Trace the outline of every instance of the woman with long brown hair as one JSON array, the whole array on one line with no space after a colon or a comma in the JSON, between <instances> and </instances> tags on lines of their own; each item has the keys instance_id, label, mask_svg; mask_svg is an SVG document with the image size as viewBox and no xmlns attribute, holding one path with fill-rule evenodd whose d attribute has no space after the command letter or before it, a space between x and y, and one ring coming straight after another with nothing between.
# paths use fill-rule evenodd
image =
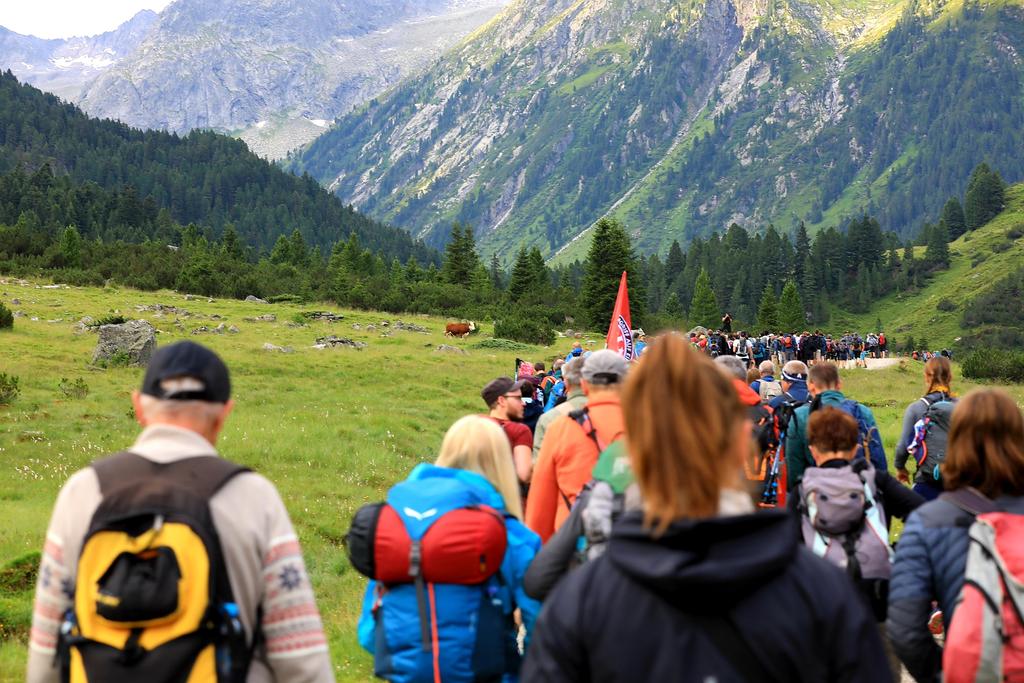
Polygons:
<instances>
[{"instance_id":1,"label":"woman with long brown hair","mask_svg":"<svg viewBox=\"0 0 1024 683\"><path fill-rule=\"evenodd\" d=\"M782 510L757 513L744 485L742 467L750 448L751 424L729 379L714 364L674 334L655 341L627 380L622 401L627 433L626 446L643 502L642 509L627 512L616 522L606 552L565 578L546 601L522 675L525 681L825 681L881 681L891 677L878 633L866 606L840 569L823 562L800 544L794 517Z\"/></svg>"},{"instance_id":2,"label":"woman with long brown hair","mask_svg":"<svg viewBox=\"0 0 1024 683\"><path fill-rule=\"evenodd\" d=\"M926 362L924 370L925 394L906 408L904 415L902 433L895 452L894 463L899 480L908 484L910 476L906 468L907 462L912 456L917 465L913 490L927 500L934 500L943 490L940 471L940 466L948 449L948 436L952 415L957 399L952 390L952 370L950 360L943 356L935 356Z\"/></svg>"},{"instance_id":3,"label":"woman with long brown hair","mask_svg":"<svg viewBox=\"0 0 1024 683\"><path fill-rule=\"evenodd\" d=\"M1024 417L1012 397L998 388L972 391L959 402L953 414L946 457L941 466L941 476L946 492L918 509L910 516L898 544L889 593L888 632L895 650L915 679L919 681L938 681L942 666L942 652L929 631L928 623L937 601L945 627L949 625L963 584L969 545L969 530L976 515L993 509L1024 515Z\"/></svg>"}]
</instances>

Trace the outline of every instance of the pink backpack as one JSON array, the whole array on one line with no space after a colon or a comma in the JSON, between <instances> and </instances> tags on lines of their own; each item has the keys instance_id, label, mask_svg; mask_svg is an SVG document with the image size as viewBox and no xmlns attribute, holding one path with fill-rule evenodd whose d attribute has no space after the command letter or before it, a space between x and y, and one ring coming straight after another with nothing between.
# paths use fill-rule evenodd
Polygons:
<instances>
[{"instance_id":1,"label":"pink backpack","mask_svg":"<svg viewBox=\"0 0 1024 683\"><path fill-rule=\"evenodd\" d=\"M953 493L976 498L971 506L979 513L970 529L970 544L965 574L965 582L946 636L943 658L944 682L949 683L974 683L984 681L1024 681L1024 516L995 511L995 506L979 493L969 490ZM967 509L967 505L957 503L959 507Z\"/></svg>"}]
</instances>

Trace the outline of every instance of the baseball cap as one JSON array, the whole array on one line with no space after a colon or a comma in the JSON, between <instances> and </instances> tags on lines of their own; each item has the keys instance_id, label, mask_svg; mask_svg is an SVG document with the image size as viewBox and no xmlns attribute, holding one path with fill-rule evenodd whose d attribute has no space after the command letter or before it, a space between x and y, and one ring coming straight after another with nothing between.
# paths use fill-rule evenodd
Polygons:
<instances>
[{"instance_id":1,"label":"baseball cap","mask_svg":"<svg viewBox=\"0 0 1024 683\"><path fill-rule=\"evenodd\" d=\"M509 377L503 376L490 381L482 390L480 394L488 407L492 406L497 400L501 396L513 391L519 391L526 382L524 381L516 381Z\"/></svg>"},{"instance_id":2,"label":"baseball cap","mask_svg":"<svg viewBox=\"0 0 1024 683\"><path fill-rule=\"evenodd\" d=\"M195 400L216 403L226 403L230 397L230 381L227 367L216 353L201 345L188 340L160 348L154 353L143 379L141 390L143 394L166 400ZM173 382L168 380L182 380Z\"/></svg>"},{"instance_id":3,"label":"baseball cap","mask_svg":"<svg viewBox=\"0 0 1024 683\"><path fill-rule=\"evenodd\" d=\"M614 384L622 381L628 370L628 363L620 354L608 349L593 351L585 360L582 371L583 379L592 384Z\"/></svg>"}]
</instances>

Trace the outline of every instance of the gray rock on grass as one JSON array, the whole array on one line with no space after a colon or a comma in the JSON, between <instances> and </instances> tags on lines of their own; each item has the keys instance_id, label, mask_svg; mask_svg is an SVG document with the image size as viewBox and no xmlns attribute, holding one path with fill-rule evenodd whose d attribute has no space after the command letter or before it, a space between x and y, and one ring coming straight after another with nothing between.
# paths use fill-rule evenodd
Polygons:
<instances>
[{"instance_id":1,"label":"gray rock on grass","mask_svg":"<svg viewBox=\"0 0 1024 683\"><path fill-rule=\"evenodd\" d=\"M467 353L464 349L454 346L445 344L441 344L436 348L436 352L448 353L452 353L460 355L466 355Z\"/></svg>"},{"instance_id":2,"label":"gray rock on grass","mask_svg":"<svg viewBox=\"0 0 1024 683\"><path fill-rule=\"evenodd\" d=\"M267 304L267 301L252 295L248 295L245 299L245 302L263 304Z\"/></svg>"},{"instance_id":3,"label":"gray rock on grass","mask_svg":"<svg viewBox=\"0 0 1024 683\"><path fill-rule=\"evenodd\" d=\"M150 359L156 348L156 330L149 322L142 320L135 320L116 325L104 325L99 328L99 339L92 358L92 363L97 364L117 358L126 358L130 364L139 365L145 365Z\"/></svg>"}]
</instances>

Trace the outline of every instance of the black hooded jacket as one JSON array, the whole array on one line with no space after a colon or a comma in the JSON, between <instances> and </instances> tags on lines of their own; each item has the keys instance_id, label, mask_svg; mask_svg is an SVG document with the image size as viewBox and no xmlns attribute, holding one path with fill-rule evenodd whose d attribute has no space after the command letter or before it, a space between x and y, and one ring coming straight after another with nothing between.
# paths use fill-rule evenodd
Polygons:
<instances>
[{"instance_id":1,"label":"black hooded jacket","mask_svg":"<svg viewBox=\"0 0 1024 683\"><path fill-rule=\"evenodd\" d=\"M874 619L844 573L798 544L794 517L781 510L756 514L675 523L657 540L644 529L640 513L628 513L615 527L606 554L562 580L545 604L536 625L522 673L524 682L555 681L694 681L835 682L892 680Z\"/></svg>"}]
</instances>

